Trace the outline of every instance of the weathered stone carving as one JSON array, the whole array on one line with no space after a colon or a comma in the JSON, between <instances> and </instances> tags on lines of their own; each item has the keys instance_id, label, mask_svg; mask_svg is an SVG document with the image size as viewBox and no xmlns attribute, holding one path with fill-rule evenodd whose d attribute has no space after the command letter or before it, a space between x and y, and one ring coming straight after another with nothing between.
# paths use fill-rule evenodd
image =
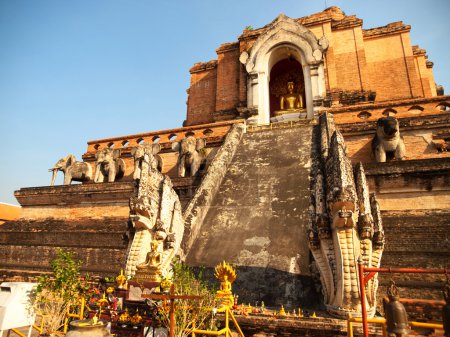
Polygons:
<instances>
[{"instance_id":1,"label":"weathered stone carving","mask_svg":"<svg viewBox=\"0 0 450 337\"><path fill-rule=\"evenodd\" d=\"M120 158L121 150L117 149L106 148L99 151L95 154L96 160L96 169L94 181L97 183L100 182L113 182L117 179L120 179L123 175L125 171L125 162Z\"/></svg>"},{"instance_id":2,"label":"weathered stone carving","mask_svg":"<svg viewBox=\"0 0 450 337\"><path fill-rule=\"evenodd\" d=\"M361 259L366 267L379 267L384 244L384 237L380 214L374 194L370 197L362 164L357 164L354 170L346 154L346 149L343 137L335 128L332 116L324 113L320 118L320 132L317 136L320 140L320 146L314 159L313 177L315 177L312 200L314 212L312 216L312 223L309 234L309 245L320 273L326 307L330 313L342 317L360 314L359 282L357 272L357 259ZM369 314L373 315L375 311L375 297L378 284L376 278L366 286L368 309Z\"/></svg>"},{"instance_id":3,"label":"weathered stone carving","mask_svg":"<svg viewBox=\"0 0 450 337\"><path fill-rule=\"evenodd\" d=\"M82 182L90 181L92 178L92 168L90 164L83 162L76 161L75 155L69 154L64 158L60 158L53 168L49 169L49 171L53 172L51 182L51 186L55 186L54 185L58 170L64 172L64 180L63 184L67 185L71 184L72 180Z\"/></svg>"},{"instance_id":4,"label":"weathered stone carving","mask_svg":"<svg viewBox=\"0 0 450 337\"><path fill-rule=\"evenodd\" d=\"M188 136L179 142L175 142L171 145L173 150L179 152L178 161L177 160L178 175L183 178L186 174L186 170L190 176L195 176L200 166L203 159L203 155L200 150L205 147L206 143L206 139L197 139L192 136Z\"/></svg>"},{"instance_id":5,"label":"weathered stone carving","mask_svg":"<svg viewBox=\"0 0 450 337\"><path fill-rule=\"evenodd\" d=\"M402 160L406 153L404 142L400 134L399 128L399 124L398 120L394 117L390 116L391 117L383 117L377 120L377 125L376 134L372 142L372 148L375 158L377 162L386 162L386 153L393 153L396 159Z\"/></svg>"},{"instance_id":6,"label":"weathered stone carving","mask_svg":"<svg viewBox=\"0 0 450 337\"><path fill-rule=\"evenodd\" d=\"M160 173L157 169L156 161L154 157L155 147L146 147L140 165L140 175L138 181L137 195L130 199L130 218L136 231L129 247L125 272L128 278L135 276L137 265L144 266L147 257L159 256L160 262L157 271L154 267L152 279L156 279L156 273L166 276L170 268L170 263L176 255L181 255L180 246L184 231L184 222L182 216L180 202L169 177ZM145 268L141 269L145 271L136 275L137 281L151 281L146 275Z\"/></svg>"},{"instance_id":7,"label":"weathered stone carving","mask_svg":"<svg viewBox=\"0 0 450 337\"><path fill-rule=\"evenodd\" d=\"M132 149L130 154L133 156L134 164L134 168L133 179L136 180L140 178L141 173L142 163L146 154L149 154L150 166L153 169L158 169L160 164L155 155L160 152L161 148L160 144L147 144L143 143L145 144L140 144Z\"/></svg>"}]
</instances>

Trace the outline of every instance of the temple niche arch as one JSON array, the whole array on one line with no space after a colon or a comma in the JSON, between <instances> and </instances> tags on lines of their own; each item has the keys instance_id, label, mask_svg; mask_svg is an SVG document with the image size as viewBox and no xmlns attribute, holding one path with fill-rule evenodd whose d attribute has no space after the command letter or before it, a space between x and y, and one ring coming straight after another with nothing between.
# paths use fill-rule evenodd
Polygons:
<instances>
[{"instance_id":1,"label":"temple niche arch","mask_svg":"<svg viewBox=\"0 0 450 337\"><path fill-rule=\"evenodd\" d=\"M268 124L272 121L289 120L305 117L309 119L313 118L315 106L319 106L325 95L324 64L323 54L328 46L328 41L324 36L320 39L316 38L312 32L302 25L282 14L277 17L257 39L250 50L242 52L239 60L244 64L247 72L247 107L252 110L256 110L257 114L248 119L248 124ZM298 76L302 71L304 88L302 92L303 104L306 114L298 111L292 114L287 114L282 118L275 118L272 108L270 87L271 71L280 62L287 62L291 60L297 62L301 65L301 70L292 76Z\"/></svg>"}]
</instances>

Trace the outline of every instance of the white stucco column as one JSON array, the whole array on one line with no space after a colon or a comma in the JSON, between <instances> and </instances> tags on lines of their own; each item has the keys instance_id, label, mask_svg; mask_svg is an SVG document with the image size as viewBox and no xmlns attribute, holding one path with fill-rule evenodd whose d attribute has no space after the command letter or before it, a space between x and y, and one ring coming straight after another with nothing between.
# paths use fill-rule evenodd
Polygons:
<instances>
[{"instance_id":1,"label":"white stucco column","mask_svg":"<svg viewBox=\"0 0 450 337\"><path fill-rule=\"evenodd\" d=\"M270 124L270 101L269 92L268 77L266 72L258 72L258 93L259 109L258 107L259 124L262 125Z\"/></svg>"},{"instance_id":2,"label":"white stucco column","mask_svg":"<svg viewBox=\"0 0 450 337\"><path fill-rule=\"evenodd\" d=\"M310 71L311 83L312 95L314 100L317 96L320 96L319 89L318 71L318 67L316 66L310 66Z\"/></svg>"},{"instance_id":3,"label":"white stucco column","mask_svg":"<svg viewBox=\"0 0 450 337\"><path fill-rule=\"evenodd\" d=\"M326 92L325 77L324 67L323 63L321 63L318 68L318 86L319 94L321 97L325 97L326 96Z\"/></svg>"},{"instance_id":4,"label":"white stucco column","mask_svg":"<svg viewBox=\"0 0 450 337\"><path fill-rule=\"evenodd\" d=\"M252 109L255 108L259 110L259 92L258 94L259 88L259 84L258 73L254 72L252 72L248 74L248 79L247 83L248 87L247 92L247 106ZM248 119L248 124L259 124L259 113L257 116L253 116L249 118Z\"/></svg>"},{"instance_id":5,"label":"white stucco column","mask_svg":"<svg viewBox=\"0 0 450 337\"><path fill-rule=\"evenodd\" d=\"M308 65L303 65L304 82L305 88L305 95L307 114L307 118L310 119L314 117L313 93L310 66Z\"/></svg>"}]
</instances>

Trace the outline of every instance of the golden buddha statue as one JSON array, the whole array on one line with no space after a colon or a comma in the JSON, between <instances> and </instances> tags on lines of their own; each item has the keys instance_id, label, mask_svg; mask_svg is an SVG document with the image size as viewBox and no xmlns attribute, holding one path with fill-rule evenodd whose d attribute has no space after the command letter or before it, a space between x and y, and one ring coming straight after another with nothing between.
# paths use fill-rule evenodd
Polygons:
<instances>
[{"instance_id":1,"label":"golden buddha statue","mask_svg":"<svg viewBox=\"0 0 450 337\"><path fill-rule=\"evenodd\" d=\"M236 278L236 272L234 268L230 265L224 262L218 264L215 268L215 275L219 280L221 282L220 286L220 290L217 291L217 296L220 302L221 307L225 307L232 308L234 302L234 298L232 294L231 285Z\"/></svg>"},{"instance_id":2,"label":"golden buddha statue","mask_svg":"<svg viewBox=\"0 0 450 337\"><path fill-rule=\"evenodd\" d=\"M161 269L162 255L158 250L159 244L158 240L152 240L151 245L151 249L147 254L145 262L140 264L136 266L137 269L134 278L136 280L139 282L161 282Z\"/></svg>"},{"instance_id":3,"label":"golden buddha statue","mask_svg":"<svg viewBox=\"0 0 450 337\"><path fill-rule=\"evenodd\" d=\"M227 294L231 293L231 284L228 280L228 276L227 275L223 275L223 281L221 283L220 287L220 291L223 293L227 293Z\"/></svg>"},{"instance_id":4,"label":"golden buddha statue","mask_svg":"<svg viewBox=\"0 0 450 337\"><path fill-rule=\"evenodd\" d=\"M294 82L290 81L287 84L288 93L280 97L280 110L274 112L276 116L281 115L288 113L295 112L300 112L304 110L303 99L301 95L294 93Z\"/></svg>"}]
</instances>

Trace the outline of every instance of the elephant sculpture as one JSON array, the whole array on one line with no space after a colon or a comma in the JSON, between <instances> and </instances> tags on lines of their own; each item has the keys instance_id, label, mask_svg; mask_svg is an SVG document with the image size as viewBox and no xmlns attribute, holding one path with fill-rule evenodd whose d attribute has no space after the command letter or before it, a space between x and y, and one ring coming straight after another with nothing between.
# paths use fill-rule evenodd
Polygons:
<instances>
[{"instance_id":1,"label":"elephant sculpture","mask_svg":"<svg viewBox=\"0 0 450 337\"><path fill-rule=\"evenodd\" d=\"M383 117L378 119L376 129L376 134L372 141L372 149L377 163L378 162L386 162L386 154L392 153L396 159L401 160L404 158L406 153L405 146L403 139L400 135L399 124L398 120L394 117Z\"/></svg>"},{"instance_id":2,"label":"elephant sculpture","mask_svg":"<svg viewBox=\"0 0 450 337\"><path fill-rule=\"evenodd\" d=\"M142 162L148 159L149 165L152 169L156 169L161 171L161 163L159 159L156 154L160 152L161 148L160 144L147 144L143 143L145 144L140 144L132 149L131 152L134 162L134 168L133 179L135 180L140 179L141 174ZM148 158L145 158L147 154Z\"/></svg>"},{"instance_id":3,"label":"elephant sculpture","mask_svg":"<svg viewBox=\"0 0 450 337\"><path fill-rule=\"evenodd\" d=\"M200 151L205 147L206 143L206 139L197 139L193 136L189 136L178 142L174 142L172 145L172 150L179 152L178 160L177 162L178 176L185 177L186 173L190 176L195 176L200 167L201 163L203 159L203 155Z\"/></svg>"},{"instance_id":4,"label":"elephant sculpture","mask_svg":"<svg viewBox=\"0 0 450 337\"><path fill-rule=\"evenodd\" d=\"M54 184L58 171L64 171L64 185L71 185L72 180L82 182L90 181L92 178L92 169L91 165L85 162L76 161L75 155L69 154L65 158L61 158L49 171L53 172L51 182L51 186L54 186Z\"/></svg>"},{"instance_id":5,"label":"elephant sculpture","mask_svg":"<svg viewBox=\"0 0 450 337\"><path fill-rule=\"evenodd\" d=\"M121 153L120 149L105 148L97 152L95 156L96 158L96 170L94 180L95 183L104 182L112 182L123 177L125 170L125 163L120 157Z\"/></svg>"}]
</instances>

